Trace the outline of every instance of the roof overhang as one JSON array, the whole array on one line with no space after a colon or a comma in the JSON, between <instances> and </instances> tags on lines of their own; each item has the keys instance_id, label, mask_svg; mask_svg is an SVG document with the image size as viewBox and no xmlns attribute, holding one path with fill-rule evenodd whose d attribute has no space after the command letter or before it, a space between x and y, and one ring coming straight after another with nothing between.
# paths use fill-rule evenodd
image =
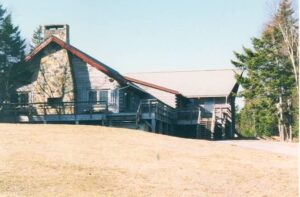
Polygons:
<instances>
[{"instance_id":1,"label":"roof overhang","mask_svg":"<svg viewBox=\"0 0 300 197\"><path fill-rule=\"evenodd\" d=\"M223 97L228 97L228 95L186 95L188 96L184 95L183 94L184 97L189 98L208 98Z\"/></svg>"},{"instance_id":2,"label":"roof overhang","mask_svg":"<svg viewBox=\"0 0 300 197\"><path fill-rule=\"evenodd\" d=\"M166 92L177 95L181 95L180 94L178 91L167 88L161 86L146 82L139 80L129 77L126 77L125 75L125 79L131 82L132 82L142 85L156 89Z\"/></svg>"}]
</instances>

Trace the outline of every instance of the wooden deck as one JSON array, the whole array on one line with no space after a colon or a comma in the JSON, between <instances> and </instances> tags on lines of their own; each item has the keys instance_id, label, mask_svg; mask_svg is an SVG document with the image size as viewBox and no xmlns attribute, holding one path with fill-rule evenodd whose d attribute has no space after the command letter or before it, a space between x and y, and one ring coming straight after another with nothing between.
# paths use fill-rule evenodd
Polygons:
<instances>
[{"instance_id":1,"label":"wooden deck","mask_svg":"<svg viewBox=\"0 0 300 197\"><path fill-rule=\"evenodd\" d=\"M94 107L87 110L83 113L76 114L76 107L77 103L64 103L57 106L57 110L53 110L53 106L50 106L45 103L34 103L27 105L17 105L15 104L10 106L12 117L14 117L14 122L27 123L58 123L81 124L97 124L107 126L124 127L138 129L165 134L173 134L177 132L177 127L185 131L193 129L195 133L193 137L198 138L212 139L217 138L225 138L225 136L230 136L232 131L231 112L228 105L216 105L212 113L205 112L201 107L192 109L175 109L162 103L154 98L141 101L136 112L126 112L114 113L108 110L108 106L103 106L97 111ZM89 105L89 103L82 103L85 105ZM71 109L75 110L65 110L65 108ZM44 114L40 115L41 110ZM47 114L50 112L55 114Z\"/></svg>"}]
</instances>

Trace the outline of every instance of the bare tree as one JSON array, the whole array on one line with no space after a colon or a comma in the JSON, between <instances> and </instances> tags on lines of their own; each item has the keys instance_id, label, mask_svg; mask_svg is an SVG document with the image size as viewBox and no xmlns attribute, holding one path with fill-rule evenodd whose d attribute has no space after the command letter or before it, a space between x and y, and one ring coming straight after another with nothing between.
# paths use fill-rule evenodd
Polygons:
<instances>
[{"instance_id":1,"label":"bare tree","mask_svg":"<svg viewBox=\"0 0 300 197\"><path fill-rule=\"evenodd\" d=\"M296 89L299 95L299 34L298 19L294 15L294 11L290 0L281 0L277 5L273 4L271 14L272 20L267 26L265 31L271 35L273 44L275 47L275 44L279 44L280 48L275 49L277 62L278 66L282 66L277 59L281 57L286 57L289 61L292 67L292 71ZM284 90L280 89L278 97L278 102L276 105L278 117L278 129L281 141L292 141L292 107L291 98L284 96ZM281 39L278 39L278 31Z\"/></svg>"},{"instance_id":2,"label":"bare tree","mask_svg":"<svg viewBox=\"0 0 300 197\"><path fill-rule=\"evenodd\" d=\"M274 28L277 28L280 32L283 39L282 40L282 49L281 53L288 56L292 65L293 69L294 76L296 84L297 91L299 92L299 34L298 19L294 17L294 11L293 11L291 2L288 0L282 0L276 12L273 13L273 20L271 24Z\"/></svg>"}]
</instances>

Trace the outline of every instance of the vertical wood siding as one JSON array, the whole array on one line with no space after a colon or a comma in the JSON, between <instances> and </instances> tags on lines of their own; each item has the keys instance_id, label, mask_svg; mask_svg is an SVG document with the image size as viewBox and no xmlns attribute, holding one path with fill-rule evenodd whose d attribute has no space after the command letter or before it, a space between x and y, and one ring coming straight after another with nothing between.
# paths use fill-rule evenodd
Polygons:
<instances>
[{"instance_id":1,"label":"vertical wood siding","mask_svg":"<svg viewBox=\"0 0 300 197\"><path fill-rule=\"evenodd\" d=\"M117 100L118 102L117 93L118 89L120 86L118 82L90 65L84 62L80 59L75 56L71 55L71 60L75 84L76 93L76 102L88 102L89 100L88 95L90 90L94 90L97 91L97 97L99 101L99 90L108 90L108 100L109 110L113 112L118 112L118 106ZM77 109L77 113L81 113L88 110L92 106L88 104L79 104ZM117 98L113 98L114 95Z\"/></svg>"}]
</instances>

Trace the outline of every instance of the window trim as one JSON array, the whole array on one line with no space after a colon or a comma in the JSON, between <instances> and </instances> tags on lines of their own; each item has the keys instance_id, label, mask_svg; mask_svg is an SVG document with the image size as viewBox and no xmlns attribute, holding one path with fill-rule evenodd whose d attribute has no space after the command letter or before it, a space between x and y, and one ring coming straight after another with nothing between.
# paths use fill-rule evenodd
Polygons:
<instances>
[{"instance_id":1,"label":"window trim","mask_svg":"<svg viewBox=\"0 0 300 197\"><path fill-rule=\"evenodd\" d=\"M110 94L114 91L113 90L107 89L89 89L87 92L87 102L91 104L108 104L112 101L110 99L112 98ZM91 102L90 99L90 92L96 92L96 101ZM105 100L101 100L103 97L101 95L104 91L106 95L105 97L107 98Z\"/></svg>"}]
</instances>

